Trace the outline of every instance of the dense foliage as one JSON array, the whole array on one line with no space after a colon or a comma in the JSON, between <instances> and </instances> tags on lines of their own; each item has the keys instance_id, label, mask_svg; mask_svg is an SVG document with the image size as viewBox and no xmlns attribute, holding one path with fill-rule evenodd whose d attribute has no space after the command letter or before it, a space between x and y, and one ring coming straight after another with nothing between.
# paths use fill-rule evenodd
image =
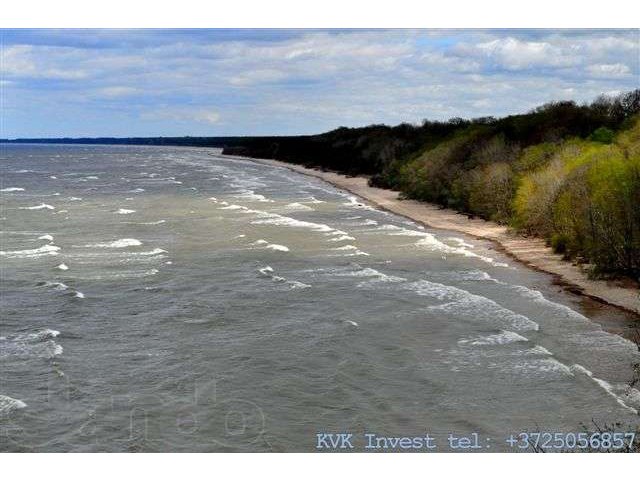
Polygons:
<instances>
[{"instance_id":1,"label":"dense foliage","mask_svg":"<svg viewBox=\"0 0 640 480\"><path fill-rule=\"evenodd\" d=\"M320 135L308 137L266 138L247 139L246 143L230 148L226 152L288 161L355 174L371 174L371 185L399 189L405 197L432 202L512 226L522 232L546 238L555 249L566 256L592 265L594 273L640 276L640 89L614 98L601 97L589 105L578 105L573 102L557 102L542 106L526 114L497 119L487 118L471 120L453 119L448 122L424 122L421 126L403 125L395 127L377 126L355 129L342 128Z\"/></svg>"}]
</instances>

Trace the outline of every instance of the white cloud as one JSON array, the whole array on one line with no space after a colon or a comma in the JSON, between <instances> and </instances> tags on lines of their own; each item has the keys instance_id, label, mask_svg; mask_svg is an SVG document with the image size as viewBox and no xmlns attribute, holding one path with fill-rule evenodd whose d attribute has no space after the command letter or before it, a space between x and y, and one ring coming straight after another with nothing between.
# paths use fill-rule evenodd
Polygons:
<instances>
[{"instance_id":1,"label":"white cloud","mask_svg":"<svg viewBox=\"0 0 640 480\"><path fill-rule=\"evenodd\" d=\"M208 124L214 124L219 123L221 116L220 114L212 109L202 108L184 108L166 107L164 108L151 110L143 112L140 116L143 120L149 120L153 121L164 120L179 121L177 122L193 121Z\"/></svg>"},{"instance_id":2,"label":"white cloud","mask_svg":"<svg viewBox=\"0 0 640 480\"><path fill-rule=\"evenodd\" d=\"M56 55L56 49L58 54L64 56L75 49L69 49L46 47L37 47L26 45L16 45L14 46L3 47L0 51L0 64L2 64L3 74L10 77L23 78L44 78L68 80L74 80L86 78L88 76L87 72L81 69L73 68L66 64L60 56ZM59 65L63 63L66 65Z\"/></svg>"},{"instance_id":3,"label":"white cloud","mask_svg":"<svg viewBox=\"0 0 640 480\"><path fill-rule=\"evenodd\" d=\"M598 77L614 78L629 75L631 72L630 68L626 65L619 63L613 64L601 64L591 65L587 67L588 72L592 75Z\"/></svg>"},{"instance_id":4,"label":"white cloud","mask_svg":"<svg viewBox=\"0 0 640 480\"><path fill-rule=\"evenodd\" d=\"M569 51L546 41L525 41L510 37L506 37L480 43L476 45L466 45L459 50L463 53L481 56L508 70L518 70L539 67L568 67L579 63L577 56Z\"/></svg>"},{"instance_id":5,"label":"white cloud","mask_svg":"<svg viewBox=\"0 0 640 480\"><path fill-rule=\"evenodd\" d=\"M97 94L106 97L110 98L125 97L135 95L140 93L140 90L136 88L125 86L110 86L108 87L104 87L97 90Z\"/></svg>"},{"instance_id":6,"label":"white cloud","mask_svg":"<svg viewBox=\"0 0 640 480\"><path fill-rule=\"evenodd\" d=\"M134 128L153 128L153 134L174 134L179 124L183 133L202 134L314 133L341 125L352 126L373 123L417 122L425 118L440 119L517 113L551 100L571 99L584 102L610 90L626 91L636 87L640 68L640 35L636 32L580 32L547 30L531 32L453 31L395 31L309 32L301 31L266 39L236 34L233 41L209 40L203 31L194 43L165 33L161 42L126 42L126 35L134 35L138 41L144 33L121 32L122 41L108 48L31 45L5 45L2 49L3 77L15 94L5 96L5 110L29 112L42 120L73 114L79 123L93 112L141 119ZM6 125L18 125L7 116ZM24 125L38 124L26 118Z\"/></svg>"}]
</instances>

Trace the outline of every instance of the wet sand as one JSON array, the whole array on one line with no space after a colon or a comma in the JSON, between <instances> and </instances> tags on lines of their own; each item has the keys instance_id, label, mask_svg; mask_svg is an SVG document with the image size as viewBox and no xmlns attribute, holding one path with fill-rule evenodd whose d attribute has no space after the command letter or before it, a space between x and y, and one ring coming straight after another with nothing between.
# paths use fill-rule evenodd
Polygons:
<instances>
[{"instance_id":1,"label":"wet sand","mask_svg":"<svg viewBox=\"0 0 640 480\"><path fill-rule=\"evenodd\" d=\"M515 259L531 267L554 275L558 283L572 291L640 315L640 291L637 287L622 285L620 281L592 280L581 267L563 259L561 255L554 253L542 239L518 235L505 226L478 218L473 218L450 209L443 208L437 205L413 200L403 200L399 198L399 192L368 186L368 178L362 176L350 177L338 173L307 168L299 165L274 160L243 157L236 157L275 166L287 168L293 171L319 178L337 187L350 192L378 207L403 216L429 227L460 232L474 237L493 241L506 253Z\"/></svg>"}]
</instances>

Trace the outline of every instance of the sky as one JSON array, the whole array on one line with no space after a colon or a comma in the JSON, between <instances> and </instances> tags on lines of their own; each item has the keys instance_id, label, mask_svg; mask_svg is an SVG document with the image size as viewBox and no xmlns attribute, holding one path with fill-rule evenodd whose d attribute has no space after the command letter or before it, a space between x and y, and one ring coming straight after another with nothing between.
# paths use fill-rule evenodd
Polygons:
<instances>
[{"instance_id":1,"label":"sky","mask_svg":"<svg viewBox=\"0 0 640 480\"><path fill-rule=\"evenodd\" d=\"M423 119L440 120L523 113L546 102L560 100L591 101L601 94L611 95L640 87L640 30L194 30L147 30L0 30L0 138L40 137L285 135L318 133L342 126L352 127L373 124L420 123Z\"/></svg>"}]
</instances>

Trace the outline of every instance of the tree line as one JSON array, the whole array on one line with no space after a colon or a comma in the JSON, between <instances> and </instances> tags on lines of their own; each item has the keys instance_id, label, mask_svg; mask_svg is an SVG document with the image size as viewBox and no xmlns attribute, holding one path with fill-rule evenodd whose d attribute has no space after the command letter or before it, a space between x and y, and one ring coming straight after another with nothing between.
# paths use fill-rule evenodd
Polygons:
<instances>
[{"instance_id":1,"label":"tree line","mask_svg":"<svg viewBox=\"0 0 640 480\"><path fill-rule=\"evenodd\" d=\"M339 128L321 135L298 137L255 137L225 148L225 153L276 159L340 172L350 175L370 175L370 185L399 190L405 198L427 201L511 226L521 233L545 238L553 248L567 258L589 265L592 273L599 276L620 275L640 278L640 89L613 97L601 96L591 103L580 105L570 101L547 103L527 113L498 119L491 117L468 120L457 118L444 122L425 121L420 125L402 124L397 126L373 125L361 128Z\"/></svg>"}]
</instances>

